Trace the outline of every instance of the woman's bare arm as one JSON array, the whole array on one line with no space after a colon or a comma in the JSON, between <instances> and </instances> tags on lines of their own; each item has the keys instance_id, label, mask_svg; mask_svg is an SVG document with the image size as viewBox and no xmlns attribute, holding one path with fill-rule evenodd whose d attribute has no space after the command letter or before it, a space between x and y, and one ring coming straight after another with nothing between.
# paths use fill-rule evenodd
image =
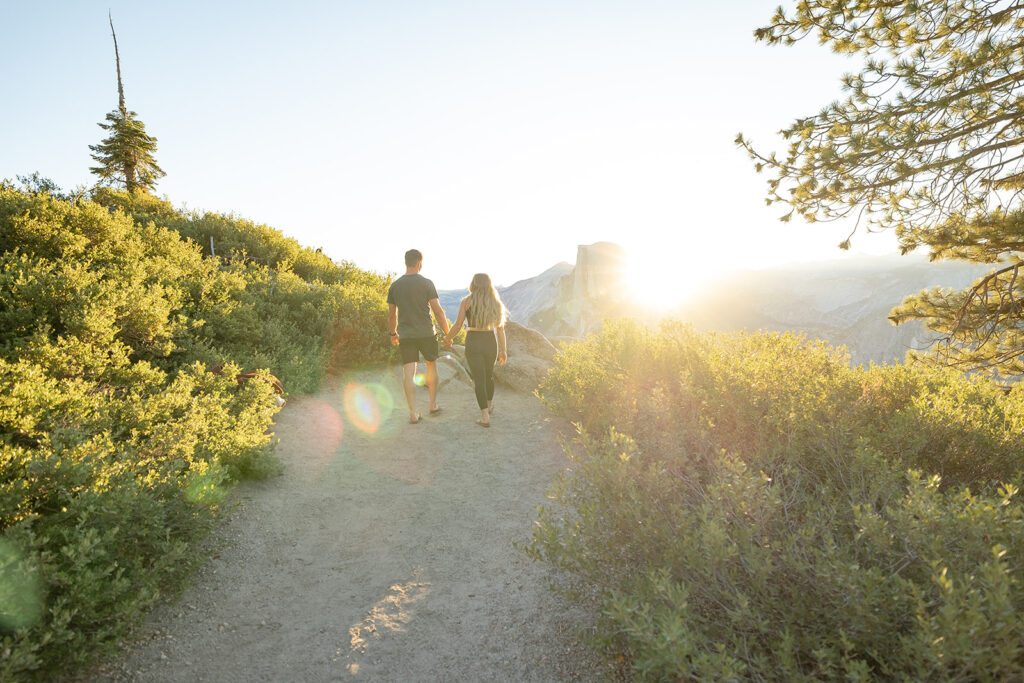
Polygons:
<instances>
[{"instance_id":1,"label":"woman's bare arm","mask_svg":"<svg viewBox=\"0 0 1024 683\"><path fill-rule=\"evenodd\" d=\"M444 344L445 347L450 347L454 338L462 328L468 306L468 301L464 299L460 304L460 308L455 321L451 326L447 335L446 336Z\"/></svg>"},{"instance_id":2,"label":"woman's bare arm","mask_svg":"<svg viewBox=\"0 0 1024 683\"><path fill-rule=\"evenodd\" d=\"M499 359L500 364L504 365L507 358L507 343L504 324L497 328L497 336L499 348L498 361Z\"/></svg>"}]
</instances>

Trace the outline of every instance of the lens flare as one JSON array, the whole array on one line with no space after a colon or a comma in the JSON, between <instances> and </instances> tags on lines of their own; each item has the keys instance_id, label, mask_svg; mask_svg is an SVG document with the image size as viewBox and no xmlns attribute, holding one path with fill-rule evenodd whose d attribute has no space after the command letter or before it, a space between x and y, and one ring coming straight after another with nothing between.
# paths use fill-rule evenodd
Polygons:
<instances>
[{"instance_id":1,"label":"lens flare","mask_svg":"<svg viewBox=\"0 0 1024 683\"><path fill-rule=\"evenodd\" d=\"M345 387L344 396L345 413L354 426L361 431L370 434L376 433L381 423L381 407L373 390L366 386L354 383L350 383Z\"/></svg>"},{"instance_id":2,"label":"lens flare","mask_svg":"<svg viewBox=\"0 0 1024 683\"><path fill-rule=\"evenodd\" d=\"M30 626L36 623L42 615L43 605L43 597L42 582L37 570L12 543L0 539L0 630L12 630Z\"/></svg>"},{"instance_id":3,"label":"lens flare","mask_svg":"<svg viewBox=\"0 0 1024 683\"><path fill-rule=\"evenodd\" d=\"M215 505L221 503L226 496L226 490L222 484L227 477L223 470L216 463L212 466L207 462L196 463L192 477L185 489L185 496L188 501L199 506Z\"/></svg>"},{"instance_id":4,"label":"lens flare","mask_svg":"<svg viewBox=\"0 0 1024 683\"><path fill-rule=\"evenodd\" d=\"M366 385L376 401L380 412L380 423L383 424L389 419L395 407L395 399L393 394L384 384L378 383L374 383Z\"/></svg>"}]
</instances>

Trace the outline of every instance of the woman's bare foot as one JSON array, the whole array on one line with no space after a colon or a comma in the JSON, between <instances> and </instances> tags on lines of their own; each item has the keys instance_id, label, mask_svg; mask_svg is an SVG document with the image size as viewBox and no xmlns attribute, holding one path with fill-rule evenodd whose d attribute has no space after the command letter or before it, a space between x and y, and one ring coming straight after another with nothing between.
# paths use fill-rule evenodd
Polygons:
<instances>
[{"instance_id":1,"label":"woman's bare foot","mask_svg":"<svg viewBox=\"0 0 1024 683\"><path fill-rule=\"evenodd\" d=\"M412 414L409 419L409 423L412 424L418 424L421 418L422 417L418 414Z\"/></svg>"}]
</instances>

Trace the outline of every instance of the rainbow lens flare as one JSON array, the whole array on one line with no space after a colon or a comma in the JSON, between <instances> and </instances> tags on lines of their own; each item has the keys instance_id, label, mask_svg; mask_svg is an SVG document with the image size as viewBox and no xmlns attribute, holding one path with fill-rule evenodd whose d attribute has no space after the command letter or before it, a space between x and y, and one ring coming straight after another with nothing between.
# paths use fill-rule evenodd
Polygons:
<instances>
[{"instance_id":1,"label":"rainbow lens flare","mask_svg":"<svg viewBox=\"0 0 1024 683\"><path fill-rule=\"evenodd\" d=\"M355 383L349 383L344 389L344 404L345 414L355 427L361 431L370 434L376 433L381 424L381 404L378 398L379 393L369 387Z\"/></svg>"},{"instance_id":2,"label":"rainbow lens flare","mask_svg":"<svg viewBox=\"0 0 1024 683\"><path fill-rule=\"evenodd\" d=\"M395 407L395 398L391 391L383 384L377 383L366 385L377 402L380 414L382 424L389 418Z\"/></svg>"}]
</instances>

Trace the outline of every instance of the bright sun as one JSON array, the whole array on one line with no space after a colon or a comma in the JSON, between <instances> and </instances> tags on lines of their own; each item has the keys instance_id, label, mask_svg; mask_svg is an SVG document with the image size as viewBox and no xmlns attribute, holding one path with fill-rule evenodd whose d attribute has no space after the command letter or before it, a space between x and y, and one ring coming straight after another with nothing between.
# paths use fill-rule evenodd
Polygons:
<instances>
[{"instance_id":1,"label":"bright sun","mask_svg":"<svg viewBox=\"0 0 1024 683\"><path fill-rule=\"evenodd\" d=\"M644 257L631 257L626 267L626 288L630 297L642 307L662 312L666 312L678 307L699 294L706 286L710 278L717 274L718 269L715 264L703 264L691 262L670 261L665 257L658 255L648 255Z\"/></svg>"}]
</instances>

